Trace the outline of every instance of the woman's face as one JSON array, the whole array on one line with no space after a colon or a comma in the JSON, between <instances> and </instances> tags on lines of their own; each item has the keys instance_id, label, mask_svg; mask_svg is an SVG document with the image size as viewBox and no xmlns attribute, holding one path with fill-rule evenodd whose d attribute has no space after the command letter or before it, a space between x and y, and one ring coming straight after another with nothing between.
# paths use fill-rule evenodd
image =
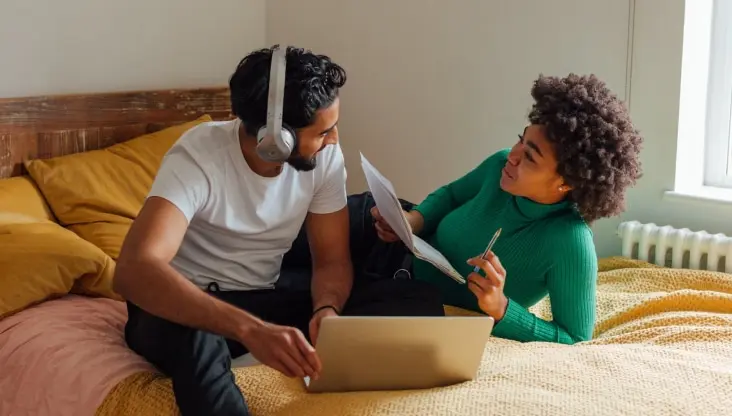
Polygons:
<instances>
[{"instance_id":1,"label":"woman's face","mask_svg":"<svg viewBox=\"0 0 732 416\"><path fill-rule=\"evenodd\" d=\"M500 185L503 190L513 195L527 198L539 203L550 204L561 201L571 188L564 184L562 177L557 173L557 161L554 149L548 140L543 127L539 125L528 125L520 136L518 141L511 150L501 176Z\"/></svg>"}]
</instances>

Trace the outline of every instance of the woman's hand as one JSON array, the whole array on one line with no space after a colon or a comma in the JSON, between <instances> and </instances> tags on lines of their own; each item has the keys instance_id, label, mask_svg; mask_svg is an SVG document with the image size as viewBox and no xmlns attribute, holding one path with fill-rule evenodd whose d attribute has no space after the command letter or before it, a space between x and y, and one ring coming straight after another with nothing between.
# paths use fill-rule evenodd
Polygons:
<instances>
[{"instance_id":1,"label":"woman's hand","mask_svg":"<svg viewBox=\"0 0 732 416\"><path fill-rule=\"evenodd\" d=\"M498 258L493 252L489 252L485 259L479 257L471 258L468 262L469 265L477 266L484 271L486 278L477 273L471 273L468 277L468 287L478 300L479 307L498 322L504 317L508 304L508 300L503 292L506 273Z\"/></svg>"},{"instance_id":2,"label":"woman's hand","mask_svg":"<svg viewBox=\"0 0 732 416\"><path fill-rule=\"evenodd\" d=\"M371 214L375 221L375 228L380 239L386 242L394 242L399 240L399 238L395 233L391 227L381 215L377 207L375 205L371 210ZM405 212L403 212L414 234L418 234L422 229L424 220L421 214L416 211Z\"/></svg>"}]
</instances>

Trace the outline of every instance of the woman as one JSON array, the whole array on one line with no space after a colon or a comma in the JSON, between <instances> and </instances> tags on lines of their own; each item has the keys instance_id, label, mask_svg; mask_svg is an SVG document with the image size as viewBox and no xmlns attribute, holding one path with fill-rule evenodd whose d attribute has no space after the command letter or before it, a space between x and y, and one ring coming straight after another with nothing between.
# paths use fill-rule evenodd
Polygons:
<instances>
[{"instance_id":1,"label":"woman","mask_svg":"<svg viewBox=\"0 0 732 416\"><path fill-rule=\"evenodd\" d=\"M495 336L522 341L543 341L570 344L591 339L595 322L595 298L597 261L590 224L600 218L614 216L623 211L625 190L636 182L641 173L638 157L642 140L632 123L625 105L594 76L579 76L572 74L565 78L539 76L530 92L535 101L529 116L529 125L519 134L516 144L511 148L495 153L466 175L436 190L406 215L413 231L441 251L461 274L468 277L467 285L457 283L426 262L414 260L412 277L430 282L440 288L447 304L485 313L496 319ZM540 319L526 310L548 295L551 301L552 321ZM372 210L379 236L383 241L397 241L397 237L376 210ZM500 227L502 232L486 259L479 258L490 239ZM486 277L472 271L474 266L480 266Z\"/></svg>"}]
</instances>

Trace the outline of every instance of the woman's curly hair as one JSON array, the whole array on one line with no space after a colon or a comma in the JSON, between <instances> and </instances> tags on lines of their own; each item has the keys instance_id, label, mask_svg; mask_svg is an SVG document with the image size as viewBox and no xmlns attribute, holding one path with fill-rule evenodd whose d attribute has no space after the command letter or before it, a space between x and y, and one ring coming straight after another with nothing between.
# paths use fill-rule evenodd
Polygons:
<instances>
[{"instance_id":1,"label":"woman's curly hair","mask_svg":"<svg viewBox=\"0 0 732 416\"><path fill-rule=\"evenodd\" d=\"M643 139L634 127L625 104L620 100L595 75L583 76L571 74L565 78L550 77L541 75L534 83L530 93L535 101L528 116L530 123L544 126L548 139L553 145L558 163L557 171L572 189L568 197L585 221L591 223L598 219L619 214L625 210L625 191L641 177L641 164L638 157Z\"/></svg>"}]
</instances>

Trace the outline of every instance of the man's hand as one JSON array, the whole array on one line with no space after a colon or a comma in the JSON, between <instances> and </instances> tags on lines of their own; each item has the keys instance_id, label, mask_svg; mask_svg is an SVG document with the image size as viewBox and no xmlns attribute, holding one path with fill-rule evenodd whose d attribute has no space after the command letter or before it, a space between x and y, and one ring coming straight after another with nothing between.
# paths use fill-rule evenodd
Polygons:
<instances>
[{"instance_id":1,"label":"man's hand","mask_svg":"<svg viewBox=\"0 0 732 416\"><path fill-rule=\"evenodd\" d=\"M332 308L324 308L315 313L311 318L309 326L310 338L313 345L317 344L317 339L319 332L320 326L322 319L331 316L339 316Z\"/></svg>"},{"instance_id":2,"label":"man's hand","mask_svg":"<svg viewBox=\"0 0 732 416\"><path fill-rule=\"evenodd\" d=\"M317 379L322 369L320 360L314 349L308 342L302 332L293 327L281 326L265 322L249 330L240 341L259 362L276 370L289 377L303 377L308 376L313 379Z\"/></svg>"},{"instance_id":3,"label":"man's hand","mask_svg":"<svg viewBox=\"0 0 732 416\"><path fill-rule=\"evenodd\" d=\"M508 300L503 291L506 275L506 271L501 264L497 256L493 252L488 252L486 260L479 257L468 259L468 264L477 266L485 272L486 276L485 278L477 273L471 273L468 277L468 287L476 297L480 308L487 314L493 317L496 322L500 321L505 314L508 304Z\"/></svg>"}]
</instances>

